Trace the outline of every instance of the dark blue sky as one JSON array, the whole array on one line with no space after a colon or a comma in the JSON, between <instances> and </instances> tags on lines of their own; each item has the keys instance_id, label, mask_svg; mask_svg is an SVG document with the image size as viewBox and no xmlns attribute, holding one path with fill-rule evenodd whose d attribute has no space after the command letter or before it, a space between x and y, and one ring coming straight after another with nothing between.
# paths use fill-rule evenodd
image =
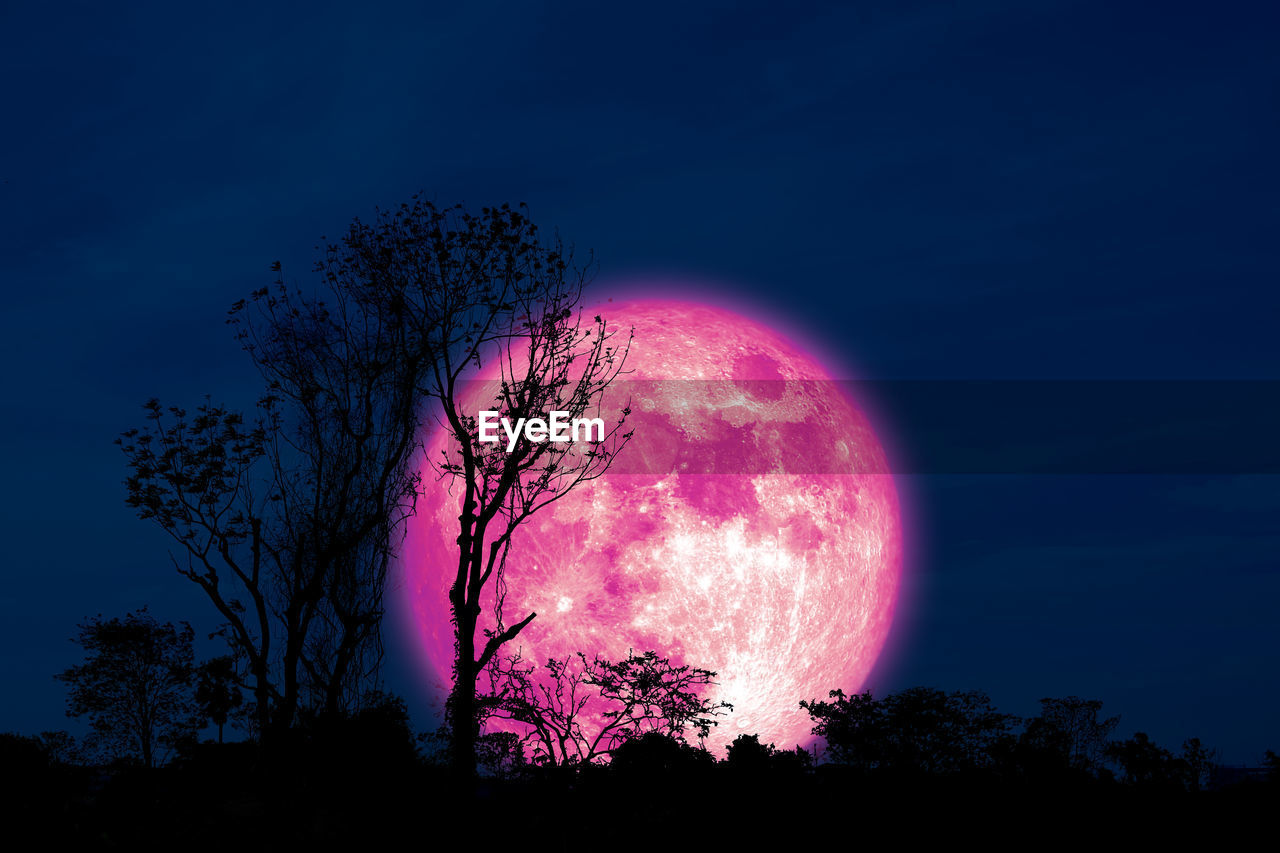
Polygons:
<instances>
[{"instance_id":1,"label":"dark blue sky","mask_svg":"<svg viewBox=\"0 0 1280 853\"><path fill-rule=\"evenodd\" d=\"M162 538L123 505L123 462L111 439L140 420L141 401L252 400L254 375L221 321L229 304L269 280L274 259L305 281L319 237L421 190L441 203L528 202L536 220L598 256L600 297L613 279L672 272L727 281L711 294L770 315L864 377L879 379L1280 379L1280 164L1280 20L1273 4L1007 3L943 4L644 4L308 4L306 12L255 5L5 6L0 12L3 132L0 136L0 335L7 393L3 397L5 583L0 590L0 731L64 728L62 691L51 675L76 661L75 624L93 613L115 615L149 602L160 617L214 625L207 603L169 567ZM1172 459L1168 474L923 474L904 481L920 536L900 628L874 687L986 688L1004 709L1029 715L1043 695L1089 695L1169 747L1196 734L1238 763L1280 746L1275 720L1280 668L1280 481L1272 474L1186 474ZM411 694L401 657L392 678ZM1230 443L1233 424L1221 423L1215 439Z\"/></svg>"}]
</instances>

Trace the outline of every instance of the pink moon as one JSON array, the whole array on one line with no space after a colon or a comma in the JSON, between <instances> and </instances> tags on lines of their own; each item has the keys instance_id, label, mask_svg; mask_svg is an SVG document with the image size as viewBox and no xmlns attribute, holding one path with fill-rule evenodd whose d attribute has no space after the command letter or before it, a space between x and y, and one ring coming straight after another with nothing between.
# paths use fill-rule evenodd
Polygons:
<instances>
[{"instance_id":1,"label":"pink moon","mask_svg":"<svg viewBox=\"0 0 1280 853\"><path fill-rule=\"evenodd\" d=\"M812 743L812 721L798 703L838 689L860 690L884 646L892 621L902 562L902 523L897 494L883 448L858 406L812 356L772 328L721 307L664 299L606 306L610 329L635 332L618 392L630 397L633 437L606 475L583 485L528 519L514 537L506 573L505 624L539 614L510 645L526 662L598 654L616 660L646 650L717 674L705 698L732 703L704 745L719 755L738 734L754 734L783 748ZM424 468L425 491L408 529L400 566L430 681L442 696L448 692L454 649L447 594L455 566L459 496ZM427 440L429 458L437 458L448 437L440 432ZM484 611L492 628L492 584Z\"/></svg>"}]
</instances>

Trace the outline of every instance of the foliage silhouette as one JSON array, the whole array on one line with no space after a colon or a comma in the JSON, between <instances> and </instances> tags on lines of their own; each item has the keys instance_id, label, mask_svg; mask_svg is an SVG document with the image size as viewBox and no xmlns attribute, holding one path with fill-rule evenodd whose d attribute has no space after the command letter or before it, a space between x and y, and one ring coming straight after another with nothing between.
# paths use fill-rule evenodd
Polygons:
<instances>
[{"instance_id":1,"label":"foliage silhouette","mask_svg":"<svg viewBox=\"0 0 1280 853\"><path fill-rule=\"evenodd\" d=\"M81 624L77 641L88 655L86 661L55 676L68 685L67 714L74 717L87 716L92 730L86 746L108 759L134 759L148 769L164 762L182 742L193 739L199 722L192 693L193 672L192 629L186 624L158 623L144 608L120 618L105 620L100 616Z\"/></svg>"},{"instance_id":2,"label":"foliage silhouette","mask_svg":"<svg viewBox=\"0 0 1280 853\"><path fill-rule=\"evenodd\" d=\"M650 730L621 742L614 748L609 768L610 772L620 777L641 780L678 774L705 773L712 769L715 763L714 757L702 747L692 745L663 731Z\"/></svg>"},{"instance_id":3,"label":"foliage silhouette","mask_svg":"<svg viewBox=\"0 0 1280 853\"><path fill-rule=\"evenodd\" d=\"M1203 790L1210 784L1219 759L1219 752L1203 745L1199 738L1191 738L1183 742L1182 753L1180 757L1186 774L1186 785L1189 790L1196 792Z\"/></svg>"},{"instance_id":4,"label":"foliage silhouette","mask_svg":"<svg viewBox=\"0 0 1280 853\"><path fill-rule=\"evenodd\" d=\"M476 680L504 644L513 639L537 615L531 612L510 625L504 620L505 566L514 532L527 518L577 487L602 475L631 436L623 427L630 409L620 404L617 412L603 409L604 391L622 371L630 341L617 342L601 316L585 321L580 312L588 271L574 266L571 252L556 238L545 242L521 208L483 208L479 215L418 199L379 215L376 224L355 223L344 238L342 254L327 269L328 280L386 325L401 330L405 348L427 366L417 383L433 423L452 438L451 446L430 463L461 499L457 538L457 561L448 593L455 640L454 685L447 706L454 765L461 776L473 775L481 712L476 703ZM607 422L605 432L584 446L531 440L523 431L513 447L480 441L477 414L485 408L513 421L563 412L569 420L591 414ZM488 407L467 399L469 373L494 365L500 377ZM492 591L494 626L478 638L482 594Z\"/></svg>"},{"instance_id":5,"label":"foliage silhouette","mask_svg":"<svg viewBox=\"0 0 1280 853\"><path fill-rule=\"evenodd\" d=\"M294 743L297 760L328 776L344 775L359 778L378 772L392 773L401 772L418 762L418 751L404 699L381 691L368 694L359 709L349 712L308 711L300 719Z\"/></svg>"},{"instance_id":6,"label":"foliage silhouette","mask_svg":"<svg viewBox=\"0 0 1280 853\"><path fill-rule=\"evenodd\" d=\"M1061 698L1044 698L1039 701L1042 707L1040 715L1029 720L1022 738L1024 745L1056 757L1064 766L1087 773L1096 773L1103 766L1110 737L1119 722L1120 717L1098 718L1103 702L1096 700L1085 700L1075 696Z\"/></svg>"},{"instance_id":7,"label":"foliage silhouette","mask_svg":"<svg viewBox=\"0 0 1280 853\"><path fill-rule=\"evenodd\" d=\"M323 282L323 299L286 285L278 262L276 282L232 306L228 321L266 384L255 418L207 401L192 411L150 400L144 426L124 432L117 441L128 463L127 501L141 517L159 525L180 547L176 570L203 590L219 614L241 678L252 692L253 732L268 739L292 726L301 711L353 711L377 684L382 652L379 632L387 567L420 488L420 451L425 419L453 437L454 451L430 462L462 494L456 571L449 595L456 644L454 687L448 704L455 763L464 776L473 773L478 725L474 683L487 664L536 614L508 625L503 619L504 571L513 533L530 515L604 472L627 441L625 403L616 412L602 410L603 391L621 373L628 348L599 316L585 321L580 313L587 276L557 239L544 241L523 211L504 205L474 215L416 198L366 224L356 219L337 243L328 243L316 268ZM467 372L494 364L501 378L490 408L513 420L558 412L607 418L603 437L568 445L520 437L512 449L480 441L476 413L462 395ZM481 594L493 592L495 627L478 639Z\"/></svg>"},{"instance_id":8,"label":"foliage silhouette","mask_svg":"<svg viewBox=\"0 0 1280 853\"><path fill-rule=\"evenodd\" d=\"M538 764L586 764L612 755L626 742L655 731L682 743L689 731L704 739L716 723L715 717L733 709L727 702L710 702L700 694L712 683L716 673L686 665L678 666L651 650L638 654L631 650L625 659L615 662L599 656L589 659L582 653L566 660L549 659L540 673L516 655L492 660L485 672L488 690L479 702L487 718L505 719L520 724L524 731L522 739L531 749L531 760Z\"/></svg>"},{"instance_id":9,"label":"foliage silhouette","mask_svg":"<svg viewBox=\"0 0 1280 853\"><path fill-rule=\"evenodd\" d=\"M848 697L840 690L831 691L832 702L801 701L815 722L813 733L826 740L832 761L865 770L885 770L903 774L946 774L992 768L1000 747L1010 743L1016 718L995 710L986 694L976 691L957 691L949 694L932 688L911 688L876 701L868 691Z\"/></svg>"},{"instance_id":10,"label":"foliage silhouette","mask_svg":"<svg viewBox=\"0 0 1280 853\"><path fill-rule=\"evenodd\" d=\"M1263 759L1263 766L1267 769L1268 780L1274 783L1280 783L1280 755L1271 750L1266 750Z\"/></svg>"},{"instance_id":11,"label":"foliage silhouette","mask_svg":"<svg viewBox=\"0 0 1280 853\"><path fill-rule=\"evenodd\" d=\"M434 353L411 345L410 317L381 315L362 283L347 279L350 245L329 243L317 268L326 289L322 299L286 285L279 262L276 281L231 307L228 320L265 385L254 418L207 400L193 411L152 400L145 404L146 424L123 433L117 441L127 461L127 503L167 533L181 548L174 567L206 594L223 621L222 632L252 690L257 734L288 729L300 709L354 710L378 683L385 578L403 520L411 510L420 480L412 457L420 437L420 389Z\"/></svg>"},{"instance_id":12,"label":"foliage silhouette","mask_svg":"<svg viewBox=\"0 0 1280 853\"><path fill-rule=\"evenodd\" d=\"M789 750L778 749L772 745L771 766L771 772L795 775L809 771L814 765L814 756L799 744Z\"/></svg>"},{"instance_id":13,"label":"foliage silhouette","mask_svg":"<svg viewBox=\"0 0 1280 853\"><path fill-rule=\"evenodd\" d=\"M72 734L64 730L42 731L38 737L38 741L48 757L50 763L56 766L68 766L81 764L84 760L81 745Z\"/></svg>"},{"instance_id":14,"label":"foliage silhouette","mask_svg":"<svg viewBox=\"0 0 1280 853\"><path fill-rule=\"evenodd\" d=\"M1113 741L1106 749L1106 756L1120 767L1123 781L1130 785L1180 790L1186 785L1189 773L1187 763L1169 751L1155 744L1145 732L1137 732L1132 738L1122 741Z\"/></svg>"},{"instance_id":15,"label":"foliage silhouette","mask_svg":"<svg viewBox=\"0 0 1280 853\"><path fill-rule=\"evenodd\" d=\"M758 734L740 734L727 748L724 764L733 771L755 778L767 774L786 774L794 776L808 771L813 766L813 756L799 745L790 750L779 750L773 743L762 743Z\"/></svg>"},{"instance_id":16,"label":"foliage silhouette","mask_svg":"<svg viewBox=\"0 0 1280 853\"><path fill-rule=\"evenodd\" d=\"M746 771L761 771L767 769L773 757L775 750L772 744L761 744L758 735L740 734L727 748L725 761L729 766Z\"/></svg>"},{"instance_id":17,"label":"foliage silhouette","mask_svg":"<svg viewBox=\"0 0 1280 853\"><path fill-rule=\"evenodd\" d=\"M475 746L476 766L479 775L484 778L513 779L525 777L532 768L525 754L524 740L514 732L496 731L482 732L477 737ZM418 735L417 739L424 762L432 768L453 770L452 726L445 725Z\"/></svg>"},{"instance_id":18,"label":"foliage silhouette","mask_svg":"<svg viewBox=\"0 0 1280 853\"><path fill-rule=\"evenodd\" d=\"M883 761L860 773L847 765L823 764L807 772L804 750L781 751L752 734L737 737L724 761L661 731L642 733L619 744L608 763L524 767L521 741L509 732L490 732L478 740L480 761L491 765L482 783L462 787L447 771L449 730L437 737L443 761L420 762L403 701L371 693L359 711L336 713L304 709L276 746L284 761L265 762L253 743L200 743L164 767L75 768L62 766L49 745L68 738L0 736L0 807L9 806L46 837L66 837L85 847L103 843L136 848L157 837L202 847L257 840L273 844L336 842L368 844L394 841L421 824L421 803L430 802L447 814L479 815L494 834L516 828L543 837L565 830L564 815L573 814L572 838L605 837L644 818L662 837L701 838L717 843L757 841L762 832L803 830L845 836L850 830L849 802L859 804L852 820L892 813L906 800L943 842L978 815L990 837L1023 840L1046 826L1065 827L1091 837L1127 824L1148 836L1153 825L1183 834L1188 827L1266 826L1276 790L1258 781L1256 772L1217 775L1210 791L1195 791L1192 757L1209 760L1213 752L1191 740L1176 757L1141 735L1112 745L1109 760L1121 761L1123 782L1099 767L1093 774L1069 763L1070 750L1053 747L1050 775L1031 784L1021 762L1035 745L1023 738L999 735L979 694L914 690L876 700L835 693L832 703L808 703L820 712L860 706L875 720L914 725L880 732ZM893 821L870 821L858 832L871 840L878 825L886 843L902 831ZM956 741L985 743L986 760L967 759ZM639 831L622 840L652 847L654 833ZM822 721L836 723L841 715L828 712Z\"/></svg>"},{"instance_id":19,"label":"foliage silhouette","mask_svg":"<svg viewBox=\"0 0 1280 853\"><path fill-rule=\"evenodd\" d=\"M218 656L202 663L196 670L196 687L194 697L201 715L215 725L218 731L218 742L223 743L224 729L233 712L243 705L243 697L235 670L235 662L231 656Z\"/></svg>"}]
</instances>

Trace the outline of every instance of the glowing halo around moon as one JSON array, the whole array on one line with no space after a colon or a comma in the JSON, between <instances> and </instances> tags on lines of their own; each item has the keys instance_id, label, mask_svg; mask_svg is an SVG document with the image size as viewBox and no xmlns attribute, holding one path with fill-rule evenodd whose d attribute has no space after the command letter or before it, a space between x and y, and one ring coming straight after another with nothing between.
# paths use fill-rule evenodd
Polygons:
<instances>
[{"instance_id":1,"label":"glowing halo around moon","mask_svg":"<svg viewBox=\"0 0 1280 853\"><path fill-rule=\"evenodd\" d=\"M859 409L813 358L777 331L741 315L707 305L662 298L606 306L610 329L635 329L623 389L631 401L634 436L610 470L529 518L514 537L507 572L506 624L539 614L510 645L528 662L595 653L617 660L644 649L718 674L706 697L734 705L705 744L720 755L737 734L755 734L782 747L810 743L812 722L797 703L837 688L856 691L865 681L886 641L894 611L902 560L902 516L883 448ZM404 588L432 682L441 696L448 694L454 646L446 592L456 567L458 496L426 470L427 487L408 530L402 561ZM441 432L430 439L427 451L437 457L448 437ZM493 624L491 587L481 628Z\"/></svg>"}]
</instances>

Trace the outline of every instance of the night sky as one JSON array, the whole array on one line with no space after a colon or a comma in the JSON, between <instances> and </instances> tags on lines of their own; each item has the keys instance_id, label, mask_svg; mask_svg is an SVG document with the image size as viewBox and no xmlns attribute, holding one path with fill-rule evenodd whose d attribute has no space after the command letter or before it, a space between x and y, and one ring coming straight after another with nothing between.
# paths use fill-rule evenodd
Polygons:
<instances>
[{"instance_id":1,"label":"night sky","mask_svg":"<svg viewBox=\"0 0 1280 853\"><path fill-rule=\"evenodd\" d=\"M0 135L0 345L3 351L4 583L0 590L0 732L71 728L55 673L78 661L76 623L141 607L206 632L218 624L211 606L170 567L163 535L124 505L124 460L112 439L143 421L142 402L252 404L258 378L223 322L229 304L273 280L272 261L305 285L319 238L421 191L441 204L528 203L534 220L599 259L595 297L634 295L645 276L699 278L703 297L776 321L850 376L878 380L1166 380L1174 395L1228 380L1280 380L1280 56L1274 4L1031 3L737 4L307 4L306 11L220 4L196 11L179 4L6 4L0 12L3 129ZM976 470L932 462L901 478L913 537L898 624L870 686L879 692L915 685L986 690L1003 710L1030 716L1042 696L1085 695L1168 748L1197 735L1231 763L1256 763L1265 748L1279 749L1280 467L1242 451L1236 439L1255 419L1208 414L1196 442L1225 451L1202 466L1183 465L1171 443L1137 474L1118 461ZM425 726L430 714L395 624L388 624L389 680ZM876 414L894 453L918 460L921 425L885 399ZM1105 441L1114 426L1107 408L1080 414L1079 447ZM1277 385L1231 385L1265 410ZM946 443L945 407L934 405L931 441ZM1038 436L999 434L1002 417L988 417L993 443Z\"/></svg>"}]
</instances>

